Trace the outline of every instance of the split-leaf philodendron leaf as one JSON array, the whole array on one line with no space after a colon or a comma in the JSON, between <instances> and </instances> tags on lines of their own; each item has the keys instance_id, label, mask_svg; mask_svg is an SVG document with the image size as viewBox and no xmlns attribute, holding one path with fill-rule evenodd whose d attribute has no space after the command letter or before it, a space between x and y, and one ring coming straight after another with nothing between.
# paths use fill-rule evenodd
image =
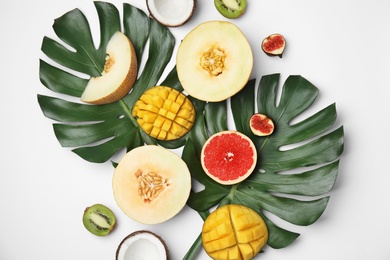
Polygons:
<instances>
[{"instance_id":1,"label":"split-leaf philodendron leaf","mask_svg":"<svg viewBox=\"0 0 390 260\"><path fill-rule=\"evenodd\" d=\"M114 5L104 2L94 2L100 24L100 43L95 45L87 19L79 9L72 10L55 20L53 28L62 44L48 37L43 37L42 50L51 62L40 59L40 80L45 87L58 94L57 98L38 94L38 102L45 116L55 121L53 125L55 135L63 147L72 147L74 152L87 161L101 163L108 161L119 151L123 149L130 150L145 144L157 144L169 149L183 148L182 158L188 164L193 178L203 185L202 191L193 191L187 204L205 217L208 210L215 206L230 203L238 203L251 207L261 214L266 221L269 232L268 245L274 248L286 247L300 235L275 225L266 215L271 214L295 225L310 225L318 219L326 208L329 198L328 192L332 189L337 177L339 158L343 151L343 127L333 129L337 114L334 104L298 122L292 121L310 107L318 95L318 89L301 76L291 76L285 81L279 101L277 95L280 83L278 74L263 76L257 86L255 79L249 81L245 88L230 99L230 110L227 101L209 103L190 97L197 111L196 121L190 132L182 138L172 141L158 141L145 134L131 115L132 107L145 90L156 85L166 85L182 91L174 66L163 80L161 78L172 57L175 44L175 39L168 29L146 15L143 11L128 4L123 4L123 19ZM220 185L212 180L204 173L199 159L202 146L209 136L219 131L228 130L228 115L231 111L235 128L252 139L256 146L259 160L255 172L244 182L231 186ZM121 100L107 105L91 105L68 100L79 98L86 87L89 77L99 76L102 71L106 54L105 49L108 41L113 34L121 29L131 40L135 48L139 65L145 57L144 65L131 92ZM264 113L275 122L275 131L270 137L253 136L249 126L249 117L256 112Z\"/></svg>"}]
</instances>

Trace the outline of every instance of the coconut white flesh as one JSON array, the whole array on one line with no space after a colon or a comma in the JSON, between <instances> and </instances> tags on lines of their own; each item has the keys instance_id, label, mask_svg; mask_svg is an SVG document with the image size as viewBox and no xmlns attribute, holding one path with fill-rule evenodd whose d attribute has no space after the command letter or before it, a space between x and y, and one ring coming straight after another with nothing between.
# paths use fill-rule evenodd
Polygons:
<instances>
[{"instance_id":1,"label":"coconut white flesh","mask_svg":"<svg viewBox=\"0 0 390 260\"><path fill-rule=\"evenodd\" d=\"M111 68L107 72L103 72L100 77L92 77L89 81L80 99L85 102L92 102L98 100L107 96L116 91L121 85L125 80L127 76L130 69L132 56L131 51L131 46L127 36L120 32L116 32L111 38L107 45L106 50L107 55L111 57L114 61Z\"/></svg>"},{"instance_id":2,"label":"coconut white flesh","mask_svg":"<svg viewBox=\"0 0 390 260\"><path fill-rule=\"evenodd\" d=\"M146 232L140 232L132 236L129 236L124 240L120 246L119 251L117 255L117 260L163 260L167 259L167 253L165 248L160 239L150 233Z\"/></svg>"},{"instance_id":3,"label":"coconut white flesh","mask_svg":"<svg viewBox=\"0 0 390 260\"><path fill-rule=\"evenodd\" d=\"M185 23L188 19L192 16L195 5L195 0L147 0L147 3L149 11L154 18L161 23L167 26L178 26Z\"/></svg>"}]
</instances>

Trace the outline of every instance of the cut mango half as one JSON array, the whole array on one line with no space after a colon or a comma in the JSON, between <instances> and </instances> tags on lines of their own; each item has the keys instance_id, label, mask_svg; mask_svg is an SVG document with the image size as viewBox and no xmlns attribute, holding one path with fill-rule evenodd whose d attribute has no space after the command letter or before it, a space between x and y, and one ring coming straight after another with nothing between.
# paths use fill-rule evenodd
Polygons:
<instances>
[{"instance_id":1,"label":"cut mango half","mask_svg":"<svg viewBox=\"0 0 390 260\"><path fill-rule=\"evenodd\" d=\"M132 116L137 118L137 122L144 131L152 137L161 140L174 140L186 135L192 127L194 123L196 115L195 109L192 103L184 94L173 88L165 86L154 86L143 93L137 102L136 102L132 111Z\"/></svg>"},{"instance_id":2,"label":"cut mango half","mask_svg":"<svg viewBox=\"0 0 390 260\"><path fill-rule=\"evenodd\" d=\"M258 213L252 209L242 205L230 204L221 207L212 212L207 218L204 223L202 231L202 240L203 246L208 255L214 259L223 259L227 260L231 259L240 260L248 260L257 255L267 242L268 238L268 230L264 221Z\"/></svg>"}]
</instances>

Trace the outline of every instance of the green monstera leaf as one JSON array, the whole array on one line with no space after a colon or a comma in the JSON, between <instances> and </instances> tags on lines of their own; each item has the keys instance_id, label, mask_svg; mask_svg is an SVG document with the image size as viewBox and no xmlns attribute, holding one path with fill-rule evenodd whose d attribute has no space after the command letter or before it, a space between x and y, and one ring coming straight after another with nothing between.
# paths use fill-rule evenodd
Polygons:
<instances>
[{"instance_id":1,"label":"green monstera leaf","mask_svg":"<svg viewBox=\"0 0 390 260\"><path fill-rule=\"evenodd\" d=\"M231 110L236 129L251 138L256 146L259 158L257 168L249 178L239 184L227 186L219 184L214 181L205 174L200 163L199 152L193 142L187 142L183 152L183 159L188 163L194 178L204 186L200 191L193 191L188 202L189 206L203 214L216 205L220 206L231 203L242 204L252 208L262 215L266 222L269 230L269 236L268 245L274 248L282 248L291 244L299 235L276 225L267 216L271 214L279 218L296 225L305 226L312 224L317 221L324 211L329 201L328 193L334 185L338 172L339 158L343 151L343 126L332 129L337 117L335 104L330 105L315 114L297 122L293 121L311 106L317 97L319 90L303 77L299 76L289 76L283 86L280 101L277 96L280 74L266 75L261 78L256 97L255 80L251 80L243 90L231 98ZM226 117L227 113L227 102L208 104L205 114L207 128L210 134L227 129ZM256 112L266 114L275 122L275 130L273 134L267 137L259 137L252 134L249 125L249 118Z\"/></svg>"},{"instance_id":2,"label":"green monstera leaf","mask_svg":"<svg viewBox=\"0 0 390 260\"><path fill-rule=\"evenodd\" d=\"M38 95L38 101L45 116L59 122L53 125L55 134L62 147L76 147L73 151L87 161L100 163L108 160L118 151L123 148L130 150L145 143L152 144L158 142L141 131L136 121L131 115L131 110L134 104L145 90L157 84L171 58L175 44L175 39L168 29L147 16L143 11L128 4L123 4L123 23L124 33L131 39L137 54L138 64L142 63L147 40L149 43L149 49L145 65L136 82L131 93L121 100L112 104L97 106L66 100L61 98ZM121 29L121 21L118 10L114 5L103 2L94 2L100 22L100 45L96 49L87 19L79 9L75 9L56 19L53 25L54 31L63 42L62 44L48 37L44 37L41 49L50 59L59 65L54 66L41 59L40 64L40 79L43 85L57 93L79 98L84 90L90 76L99 76L103 70L106 55L105 50L108 41L113 34ZM168 75L166 83L170 84L171 75ZM87 75L85 77L77 75L73 71ZM72 71L60 68L60 65ZM175 143L170 143L171 147L175 147ZM172 86L181 89L180 85ZM73 50L65 46L70 46ZM178 142L176 146L182 144Z\"/></svg>"},{"instance_id":3,"label":"green monstera leaf","mask_svg":"<svg viewBox=\"0 0 390 260\"><path fill-rule=\"evenodd\" d=\"M312 224L323 214L329 200L329 193L337 179L339 158L343 151L343 127L334 128L337 116L335 104L330 105L318 112L301 120L295 120L309 109L320 91L302 76L291 76L284 82L279 101L278 96L280 74L263 76L257 87L254 79L250 80L243 90L228 100L219 102L209 103L189 97L194 105L197 113L194 125L187 135L175 141L158 141L145 134L131 115L132 107L145 90L155 85L165 85L183 91L174 66L164 79L160 79L172 57L175 44L175 39L168 29L146 15L143 11L128 4L123 4L122 20L118 10L114 5L104 2L94 2L100 25L100 41L98 45L94 43L88 20L79 9L72 10L55 20L53 28L61 42L44 36L41 49L50 61L40 59L40 80L45 87L56 93L56 97L47 96L38 94L38 102L45 116L55 121L53 125L54 132L60 144L64 147L72 147L74 152L85 160L96 163L108 162L120 149L130 150L145 144L157 144L169 149L183 148L182 158L187 163L193 178L203 186L200 190L194 187L187 204L199 213L204 220L208 216L210 208L230 203L237 203L251 207L261 214L266 221L269 232L268 245L274 248L282 248L291 244L299 235L275 224L269 216L272 215L293 224L304 226ZM228 113L231 112L235 129L247 135L256 145L259 160L255 171L247 180L235 185L227 186L216 183L205 174L200 163L201 148L209 136L220 131L228 130ZM110 104L97 106L77 102L86 87L89 77L101 75L105 60L105 48L111 36L121 29L131 39L136 51L138 63L144 65L131 92L121 100ZM256 112L264 113L273 119L276 127L274 133L267 137L253 136L249 126L249 118ZM183 259L193 259L202 242L200 235Z\"/></svg>"}]
</instances>

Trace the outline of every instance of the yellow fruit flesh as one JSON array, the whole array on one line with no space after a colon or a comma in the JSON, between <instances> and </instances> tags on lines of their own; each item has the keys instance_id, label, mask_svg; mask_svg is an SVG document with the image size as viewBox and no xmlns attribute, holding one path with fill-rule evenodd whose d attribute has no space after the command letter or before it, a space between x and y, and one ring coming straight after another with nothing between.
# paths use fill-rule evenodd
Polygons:
<instances>
[{"instance_id":1,"label":"yellow fruit flesh","mask_svg":"<svg viewBox=\"0 0 390 260\"><path fill-rule=\"evenodd\" d=\"M236 25L225 21L209 21L199 25L187 34L179 46L176 58L176 62L178 77L183 87L188 94L200 100L214 102L225 100L240 91L246 84L252 72L253 66L253 54L250 45L245 36Z\"/></svg>"},{"instance_id":2,"label":"yellow fruit flesh","mask_svg":"<svg viewBox=\"0 0 390 260\"><path fill-rule=\"evenodd\" d=\"M190 193L191 187L191 176L186 163L175 153L167 149L154 145L145 145L133 149L124 155L115 169L112 181L113 192L115 200L122 211L132 219L144 224L158 224L172 218L182 210L185 205Z\"/></svg>"},{"instance_id":3,"label":"yellow fruit flesh","mask_svg":"<svg viewBox=\"0 0 390 260\"><path fill-rule=\"evenodd\" d=\"M102 75L98 77L91 77L81 97L81 101L92 104L100 105L115 102L127 95L136 80L138 71L136 55L134 47L129 38L124 34L118 31L119 32L114 33L107 45L106 52L107 54Z\"/></svg>"},{"instance_id":4,"label":"yellow fruit flesh","mask_svg":"<svg viewBox=\"0 0 390 260\"><path fill-rule=\"evenodd\" d=\"M232 259L241 259L246 260L251 259L260 252L261 248L265 245L268 239L268 230L264 221L258 213L247 207L240 205L230 204L232 205L225 205L211 213L204 223L202 231L202 240L205 251L214 259L223 259L227 260Z\"/></svg>"},{"instance_id":5,"label":"yellow fruit flesh","mask_svg":"<svg viewBox=\"0 0 390 260\"><path fill-rule=\"evenodd\" d=\"M137 118L137 122L144 131L152 137L161 140L172 140L177 139L185 135L191 128L195 120L196 113L192 103L184 94L172 88L164 86L155 86L146 91L135 104L132 112L132 116Z\"/></svg>"}]
</instances>

